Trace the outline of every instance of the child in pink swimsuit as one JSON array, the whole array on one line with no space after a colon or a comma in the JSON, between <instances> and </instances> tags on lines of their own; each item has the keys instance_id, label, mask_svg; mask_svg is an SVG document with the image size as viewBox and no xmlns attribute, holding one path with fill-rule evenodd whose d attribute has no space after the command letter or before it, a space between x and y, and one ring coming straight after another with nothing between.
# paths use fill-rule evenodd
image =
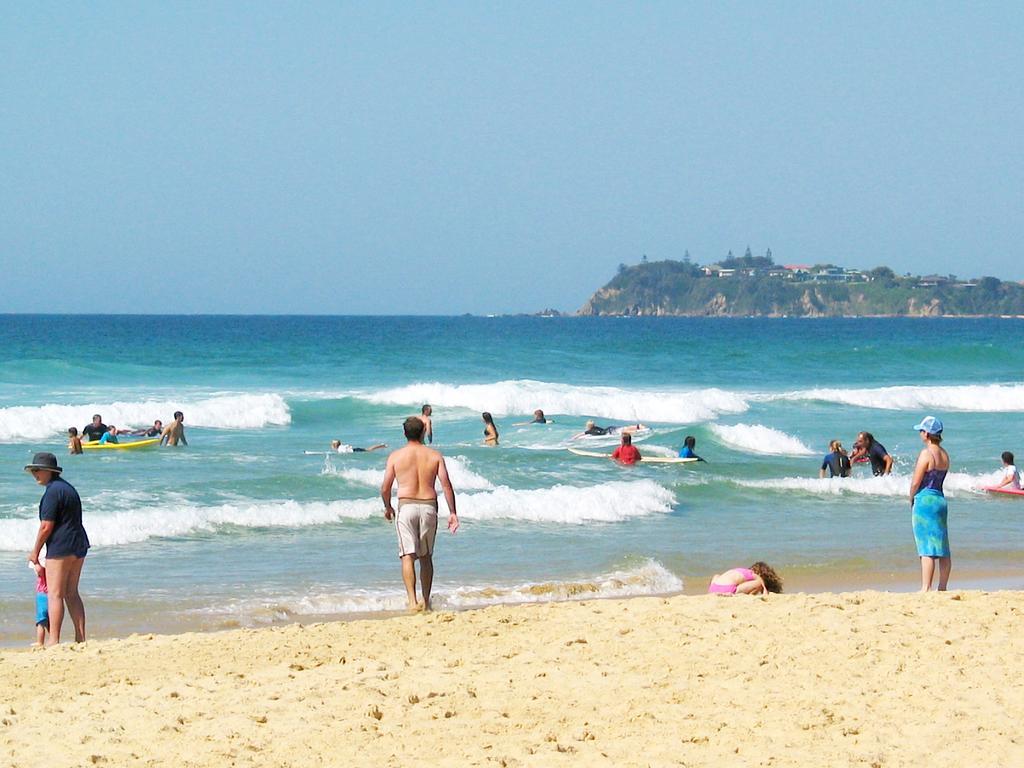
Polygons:
<instances>
[{"instance_id":1,"label":"child in pink swimsuit","mask_svg":"<svg viewBox=\"0 0 1024 768\"><path fill-rule=\"evenodd\" d=\"M29 563L29 567L35 571L37 579L36 588L36 645L41 646L45 644L47 633L49 629L48 600L48 588L46 579L45 560L41 555L38 563Z\"/></svg>"},{"instance_id":2,"label":"child in pink swimsuit","mask_svg":"<svg viewBox=\"0 0 1024 768\"><path fill-rule=\"evenodd\" d=\"M770 592L777 593L782 593L782 580L770 566L763 562L759 561L748 568L734 568L714 576L710 582L708 592L712 594L766 594Z\"/></svg>"}]
</instances>

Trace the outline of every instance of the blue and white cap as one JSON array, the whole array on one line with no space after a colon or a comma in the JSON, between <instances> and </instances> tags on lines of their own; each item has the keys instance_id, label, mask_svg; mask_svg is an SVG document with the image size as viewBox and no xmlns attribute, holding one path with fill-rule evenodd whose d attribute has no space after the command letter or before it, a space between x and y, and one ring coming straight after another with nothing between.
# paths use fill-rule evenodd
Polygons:
<instances>
[{"instance_id":1,"label":"blue and white cap","mask_svg":"<svg viewBox=\"0 0 1024 768\"><path fill-rule=\"evenodd\" d=\"M933 416L927 416L918 424L914 426L914 429L918 431L924 431L930 435L937 435L942 433L943 429L943 424L941 420Z\"/></svg>"}]
</instances>

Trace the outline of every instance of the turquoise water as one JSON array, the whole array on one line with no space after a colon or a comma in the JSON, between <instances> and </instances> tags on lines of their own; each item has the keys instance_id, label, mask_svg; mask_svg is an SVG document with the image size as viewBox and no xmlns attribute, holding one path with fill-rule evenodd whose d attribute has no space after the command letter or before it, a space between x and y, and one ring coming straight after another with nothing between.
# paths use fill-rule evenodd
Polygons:
<instances>
[{"instance_id":1,"label":"turquoise water","mask_svg":"<svg viewBox=\"0 0 1024 768\"><path fill-rule=\"evenodd\" d=\"M382 520L378 491L386 452L327 456L329 442L402 444L401 421L427 401L434 406L435 444L448 458L464 526L457 535L439 534L435 591L440 608L599 595L700 591L715 570L764 558L782 572L791 590L871 585L912 589L918 580L906 490L920 441L911 426L929 412L943 417L953 470L947 482L956 585L1022 585L1024 499L991 497L975 489L996 478L1001 450L1018 451L1024 402L1020 320L725 319L4 316L0 319L0 601L0 644L19 644L32 638L33 577L23 561L34 534L40 489L21 468L36 450L54 450L84 499L86 527L94 544L82 579L93 635L203 629L392 611L404 603L392 529ZM618 466L565 451L588 417L603 423L645 422L653 430L637 443L643 453L668 455L690 433L708 464ZM108 425L144 426L184 410L190 447L66 456L64 433L100 412ZM849 447L858 430L871 430L897 459L894 477L872 479L862 466L850 480L818 480L817 469L832 437ZM482 446L481 410L493 412L502 435L500 448ZM515 428L540 407L555 423ZM587 441L586 448L611 449L609 442Z\"/></svg>"}]
</instances>

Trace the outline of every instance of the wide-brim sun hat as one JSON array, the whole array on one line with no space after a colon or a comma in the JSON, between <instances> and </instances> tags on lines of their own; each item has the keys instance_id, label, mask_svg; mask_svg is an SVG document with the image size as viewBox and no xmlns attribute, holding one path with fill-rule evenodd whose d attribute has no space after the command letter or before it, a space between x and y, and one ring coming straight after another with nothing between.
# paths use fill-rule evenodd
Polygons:
<instances>
[{"instance_id":1,"label":"wide-brim sun hat","mask_svg":"<svg viewBox=\"0 0 1024 768\"><path fill-rule=\"evenodd\" d=\"M927 416L918 424L914 426L914 430L919 431L923 431L930 435L937 435L942 433L943 429L943 423L937 417L931 416Z\"/></svg>"},{"instance_id":2,"label":"wide-brim sun hat","mask_svg":"<svg viewBox=\"0 0 1024 768\"><path fill-rule=\"evenodd\" d=\"M24 467L27 472L35 469L42 470L46 470L60 474L63 469L58 465L56 457L53 453L45 452L39 452L34 455L32 462Z\"/></svg>"}]
</instances>

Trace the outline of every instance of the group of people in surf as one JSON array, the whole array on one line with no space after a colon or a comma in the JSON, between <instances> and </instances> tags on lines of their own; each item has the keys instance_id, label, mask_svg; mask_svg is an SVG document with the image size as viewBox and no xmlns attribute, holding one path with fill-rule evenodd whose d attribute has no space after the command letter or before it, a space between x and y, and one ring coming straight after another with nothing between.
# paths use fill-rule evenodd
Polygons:
<instances>
[{"instance_id":1,"label":"group of people in surf","mask_svg":"<svg viewBox=\"0 0 1024 768\"><path fill-rule=\"evenodd\" d=\"M165 427L159 418L149 427L137 429L121 429L116 426L104 424L101 414L94 414L91 423L82 428L81 432L75 427L70 427L67 432L68 436L68 452L73 455L83 453L83 443L110 444L119 444L121 436L130 436L148 438L160 437L161 445L188 445L183 425L184 415L180 410L173 413L173 421Z\"/></svg>"},{"instance_id":2,"label":"group of people in surf","mask_svg":"<svg viewBox=\"0 0 1024 768\"><path fill-rule=\"evenodd\" d=\"M914 426L923 444L915 464L909 488L913 532L921 567L921 591L930 591L937 569L939 591L947 589L951 568L951 559L947 524L948 506L942 489L950 464L949 455L942 446L944 425L938 417L927 416ZM829 444L830 452L823 459L819 472L819 477L849 477L853 463L860 461L870 462L873 474L879 476L891 474L894 460L882 444L878 442L870 432L860 432L853 445L853 451L848 454L837 439ZM1013 453L1006 452L1002 455L1004 471L1002 485L1020 484L1020 473L1013 464Z\"/></svg>"},{"instance_id":3,"label":"group of people in surf","mask_svg":"<svg viewBox=\"0 0 1024 768\"><path fill-rule=\"evenodd\" d=\"M893 458L881 443L877 441L871 433L862 431L857 436L853 444L853 452L847 453L840 440L832 440L829 445L829 453L824 456L819 472L819 477L850 477L853 463L870 462L874 476L887 475L891 473L894 462Z\"/></svg>"},{"instance_id":4,"label":"group of people in surf","mask_svg":"<svg viewBox=\"0 0 1024 768\"><path fill-rule=\"evenodd\" d=\"M583 431L572 436L570 440L578 440L584 438L620 435L621 441L620 446L612 453L611 458L623 464L633 464L642 459L638 449L632 445L632 437L635 433L650 430L647 426L638 422L633 424L600 426L593 420L587 420ZM486 411L481 413L481 418L484 425L483 436L485 446L499 446L499 431L492 414ZM336 439L331 441L331 450L338 453L371 452L388 447L384 442L367 447L356 447ZM431 444L433 439L432 418L432 405L424 404L418 417L424 424L424 443ZM705 461L695 453L696 438L688 435L678 453L678 458L688 458ZM516 427L528 426L536 424L550 424L554 421L546 417L543 409L535 409L531 420L511 424Z\"/></svg>"}]
</instances>

